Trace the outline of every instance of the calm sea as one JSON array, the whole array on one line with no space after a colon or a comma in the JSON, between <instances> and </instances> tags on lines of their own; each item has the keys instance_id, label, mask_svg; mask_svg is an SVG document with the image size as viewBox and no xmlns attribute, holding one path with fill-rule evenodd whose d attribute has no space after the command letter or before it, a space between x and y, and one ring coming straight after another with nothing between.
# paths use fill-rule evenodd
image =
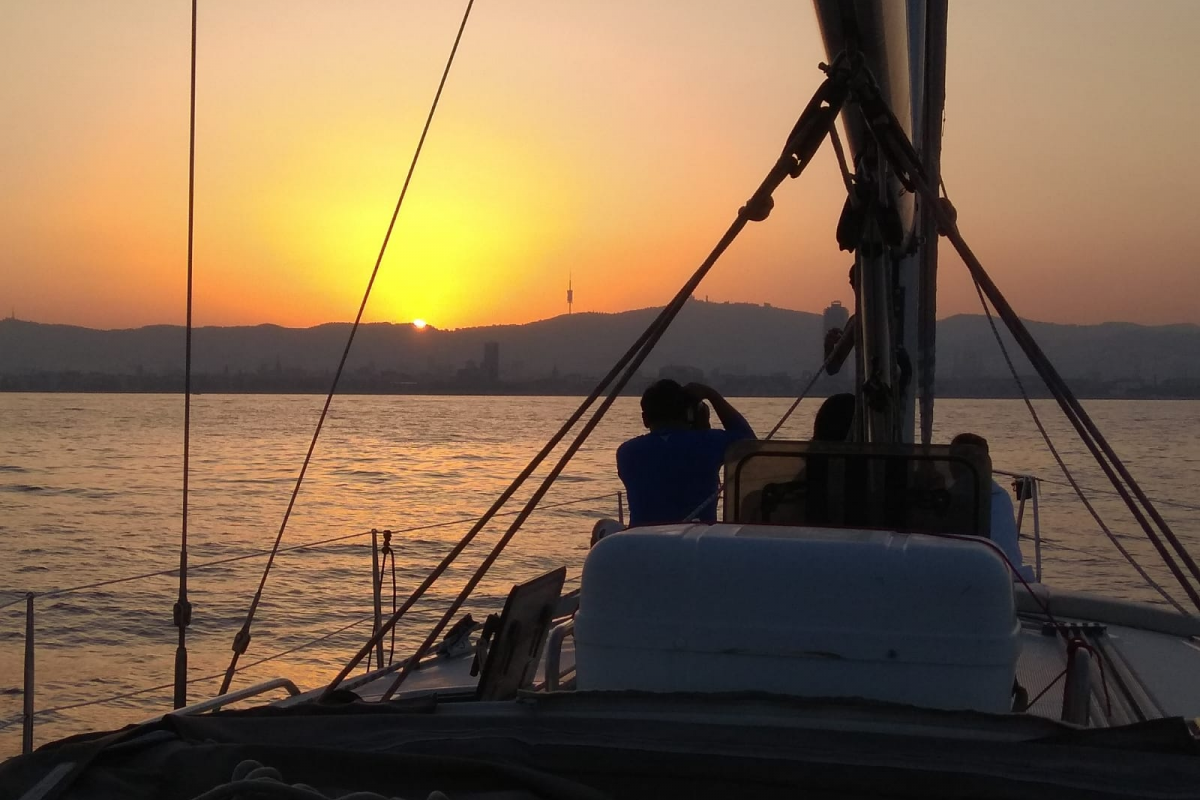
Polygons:
<instances>
[{"instance_id":1,"label":"calm sea","mask_svg":"<svg viewBox=\"0 0 1200 800\"><path fill-rule=\"evenodd\" d=\"M370 528L395 530L397 592L402 600L567 417L578 401L569 397L338 397L283 539L284 548L346 535L342 542L281 552L268 579L243 665L297 647L296 651L243 671L239 684L286 674L307 690L328 680L369 634L372 600ZM178 564L181 494L182 404L178 396L4 394L0 396L0 604L40 592L173 568ZM267 559L256 552L271 547L322 404L317 396L204 396L193 399L190 541L190 596L195 608L188 641L193 678L222 673ZM36 739L40 743L84 730L113 727L153 716L170 705L171 691L163 689L77 708L61 708L171 683L176 634L170 620L177 579L163 575L36 600ZM473 610L496 610L513 583L565 563L571 576L578 575L594 518L618 514L614 447L640 430L636 399L621 399L545 498L545 505L565 504L535 514L480 587ZM1086 405L1149 494L1168 502L1160 510L1195 552L1199 551L1200 402L1093 401ZM1157 599L1107 542L1067 487L1049 482L1043 488L1044 575L1051 584L1153 602ZM946 400L938 403L938 440L969 429L989 438L996 467L1063 480L1019 401ZM0 757L19 748L24 622L23 601L0 611ZM408 652L506 527L507 517L490 526L397 632L396 655ZM1108 488L1051 403L1037 403L1067 462L1087 488ZM1170 587L1170 577L1112 496L1096 492L1096 504L1155 577ZM789 403L785 398L737 401L757 430L769 430ZM805 436L818 403L806 401L781 435ZM210 677L191 686L192 700L216 694L219 681ZM253 557L204 569L202 563L244 555ZM383 603L393 602L389 574Z\"/></svg>"}]
</instances>

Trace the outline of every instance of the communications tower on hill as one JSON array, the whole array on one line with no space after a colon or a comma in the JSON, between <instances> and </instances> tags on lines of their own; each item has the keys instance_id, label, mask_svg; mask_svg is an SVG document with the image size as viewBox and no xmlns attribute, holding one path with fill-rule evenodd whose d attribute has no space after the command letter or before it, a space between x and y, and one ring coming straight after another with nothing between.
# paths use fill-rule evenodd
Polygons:
<instances>
[{"instance_id":1,"label":"communications tower on hill","mask_svg":"<svg viewBox=\"0 0 1200 800\"><path fill-rule=\"evenodd\" d=\"M568 316L572 313L573 298L572 279L571 273L569 273L568 289L567 290L566 296L568 307Z\"/></svg>"}]
</instances>

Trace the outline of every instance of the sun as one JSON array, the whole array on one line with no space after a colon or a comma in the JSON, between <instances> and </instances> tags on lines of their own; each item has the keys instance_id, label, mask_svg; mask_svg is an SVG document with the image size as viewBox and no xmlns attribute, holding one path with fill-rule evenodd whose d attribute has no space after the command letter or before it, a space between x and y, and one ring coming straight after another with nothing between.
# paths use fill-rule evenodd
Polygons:
<instances>
[{"instance_id":1,"label":"sun","mask_svg":"<svg viewBox=\"0 0 1200 800\"><path fill-rule=\"evenodd\" d=\"M427 326L427 322L422 319L414 319L412 322L413 327L419 330L425 329Z\"/></svg>"}]
</instances>

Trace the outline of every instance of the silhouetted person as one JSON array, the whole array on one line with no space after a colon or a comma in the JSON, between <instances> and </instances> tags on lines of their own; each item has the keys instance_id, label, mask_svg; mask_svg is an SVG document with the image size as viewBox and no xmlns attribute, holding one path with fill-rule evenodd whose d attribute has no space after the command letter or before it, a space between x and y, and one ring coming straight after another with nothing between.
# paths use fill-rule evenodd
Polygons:
<instances>
[{"instance_id":1,"label":"silhouetted person","mask_svg":"<svg viewBox=\"0 0 1200 800\"><path fill-rule=\"evenodd\" d=\"M1030 568L1024 565L1019 543L1019 538L1012 501L1009 493L994 480L991 480L990 497L990 540L998 546L1016 571L1027 580L1033 580L1035 576ZM967 454L973 451L988 453L988 444L986 439L974 433L961 433L953 438L950 445L951 455L960 454ZM974 479L965 468L952 465L952 469L955 473L955 487ZM954 495L954 486L950 490Z\"/></svg>"},{"instance_id":2,"label":"silhouetted person","mask_svg":"<svg viewBox=\"0 0 1200 800\"><path fill-rule=\"evenodd\" d=\"M856 405L855 395L850 393L842 393L830 396L823 402L814 419L812 441L833 442L842 442L848 440L854 420Z\"/></svg>"},{"instance_id":3,"label":"silhouetted person","mask_svg":"<svg viewBox=\"0 0 1200 800\"><path fill-rule=\"evenodd\" d=\"M741 414L712 387L694 383L684 387L672 380L659 380L646 389L641 399L642 421L649 432L621 444L616 455L618 472L627 490L631 527L695 520L716 522L716 497L719 487L719 476L726 449L732 442L755 437L754 431ZM705 401L711 405L724 429L708 429L706 409L701 409Z\"/></svg>"}]
</instances>

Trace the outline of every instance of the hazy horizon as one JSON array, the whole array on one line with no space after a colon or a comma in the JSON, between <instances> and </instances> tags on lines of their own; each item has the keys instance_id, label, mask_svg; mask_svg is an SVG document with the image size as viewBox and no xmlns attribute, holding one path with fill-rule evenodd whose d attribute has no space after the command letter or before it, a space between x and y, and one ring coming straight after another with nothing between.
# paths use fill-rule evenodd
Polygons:
<instances>
[{"instance_id":1,"label":"hazy horizon","mask_svg":"<svg viewBox=\"0 0 1200 800\"><path fill-rule=\"evenodd\" d=\"M104 327L61 321L28 319L10 310L10 316L0 317L0 322L11 320L21 322L46 325L64 325L102 331L114 331L163 326L182 326L184 321L152 321L136 325ZM288 329L309 329L329 325L352 325L353 318L325 320L302 324L287 324L266 320L224 323L206 323L194 327L248 327L273 326ZM1066 322L1049 319L1035 319L1022 316L1025 321L1043 324L1087 327L1106 325L1134 325L1144 327L1174 327L1183 326L1198 327L1200 323L1186 321L1153 323L1146 323L1116 319L1084 323ZM435 320L419 320L433 330L444 331L466 330L478 328L530 325L570 316L565 312L520 321L471 324L456 326L439 325ZM745 305L820 316L825 307L815 310L795 308L768 302L695 298L696 302L727 305ZM607 310L574 310L573 315L595 314L615 315L663 308L659 305ZM979 310L939 314L938 321L963 316L984 316L983 311ZM401 326L412 326L416 320L364 320L363 324L385 324Z\"/></svg>"},{"instance_id":2,"label":"hazy horizon","mask_svg":"<svg viewBox=\"0 0 1200 800\"><path fill-rule=\"evenodd\" d=\"M570 276L577 313L663 305L698 264L761 178L821 76L815 65L825 58L811 6L789 0L565 4L549 0L477 3L366 315L371 322L423 319L443 329L529 322L562 314ZM1190 134L1199 121L1200 3L1075 0L1060 2L956 0L950 4L944 176L965 236L1022 317L1066 324L1124 321L1150 325L1200 323L1200 226L1193 225L1191 195L1200 173ZM464 5L257 1L200 4L198 43L195 321L198 326L260 324L305 327L354 315ZM186 239L189 4L131 0L118 6L50 1L0 8L0 102L6 110L6 131L0 139L0 314L115 330L183 321ZM750 226L697 293L735 302L762 302L818 313L831 299L850 304L846 254L838 252L833 234L844 193L828 146L801 179L782 185L770 220ZM939 317L979 312L974 290L956 256L943 246Z\"/></svg>"}]
</instances>

